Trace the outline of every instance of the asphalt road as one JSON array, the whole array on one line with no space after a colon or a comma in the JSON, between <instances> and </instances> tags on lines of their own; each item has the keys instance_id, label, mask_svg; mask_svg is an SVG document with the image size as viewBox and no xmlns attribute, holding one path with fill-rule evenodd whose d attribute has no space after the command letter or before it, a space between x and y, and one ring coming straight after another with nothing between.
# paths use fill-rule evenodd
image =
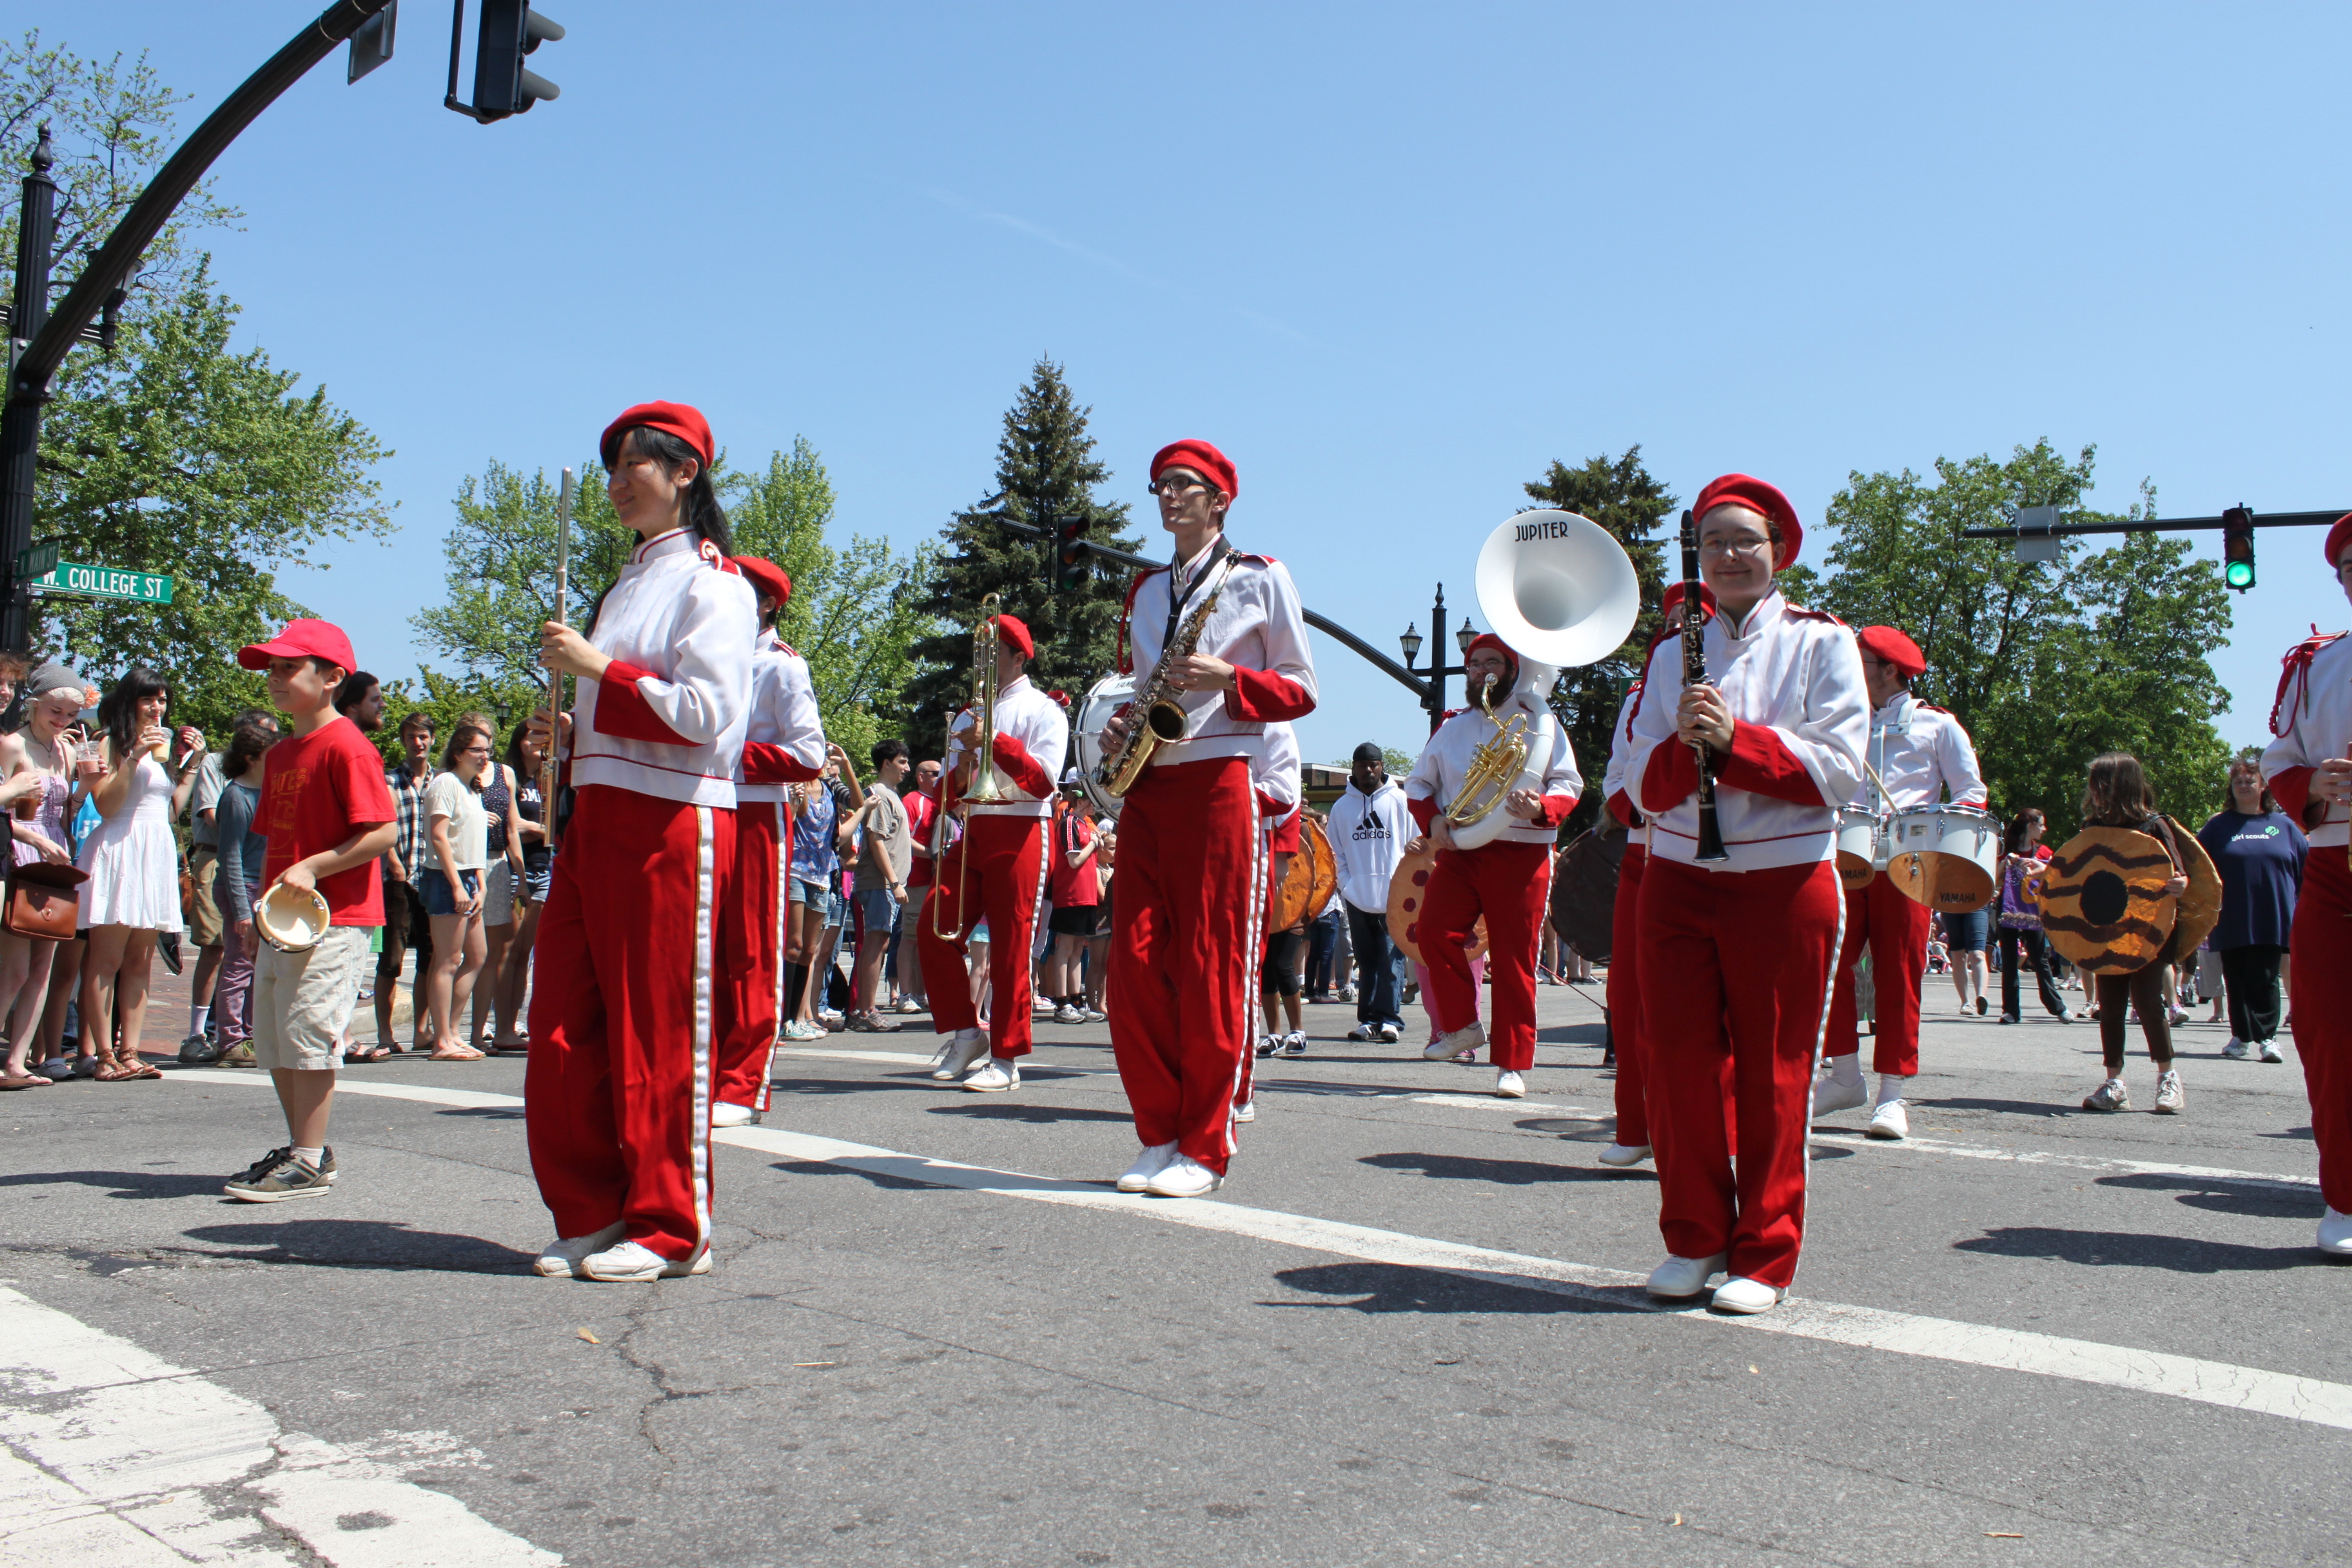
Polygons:
<instances>
[{"instance_id":1,"label":"asphalt road","mask_svg":"<svg viewBox=\"0 0 2352 1568\"><path fill-rule=\"evenodd\" d=\"M1492 1100L1490 1071L1423 1063L1412 1047L1347 1045L1349 1006L1310 1007L1311 1055L1260 1065L1260 1116L1216 1198L1180 1205L1108 1193L1135 1147L1104 1029L1042 1026L1035 1065L1013 1096L968 1095L928 1079L929 1033L843 1036L779 1058L775 1110L718 1157L719 1266L710 1276L636 1288L539 1279L527 1268L549 1230L524 1158L519 1061L389 1064L348 1071L332 1135L344 1173L332 1196L258 1208L224 1200L218 1184L282 1136L268 1089L248 1072L60 1087L0 1097L8 1220L0 1264L0 1563L182 1562L959 1564L1825 1562L2042 1564L2341 1562L2352 1511L2339 1477L2352 1445L2352 1279L2309 1248L2320 1203L2299 1068L2220 1059L2224 1027L2185 1028L2186 1117L2150 1116L2154 1074L2135 1054L2135 1112L2102 1118L2074 1109L2096 1079L2094 1026L1957 1018L1935 980L1908 1146L1864 1143L1858 1110L1818 1125L1809 1237L1796 1300L1756 1321L1642 1310L1633 1283L1660 1258L1653 1176L1597 1166L1611 1132L1593 991L1543 991L1544 1039L1527 1102Z\"/></svg>"}]
</instances>

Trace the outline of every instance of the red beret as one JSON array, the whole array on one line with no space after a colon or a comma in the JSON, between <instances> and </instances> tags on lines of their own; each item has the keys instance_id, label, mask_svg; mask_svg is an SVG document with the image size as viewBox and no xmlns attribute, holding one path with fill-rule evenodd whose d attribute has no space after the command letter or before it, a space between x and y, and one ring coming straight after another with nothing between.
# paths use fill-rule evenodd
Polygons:
<instances>
[{"instance_id":1,"label":"red beret","mask_svg":"<svg viewBox=\"0 0 2352 1568\"><path fill-rule=\"evenodd\" d=\"M1490 632L1478 634L1463 652L1465 663L1468 654L1483 647L1492 649L1503 657L1516 676L1519 663L1517 654L1496 635Z\"/></svg>"},{"instance_id":2,"label":"red beret","mask_svg":"<svg viewBox=\"0 0 2352 1568\"><path fill-rule=\"evenodd\" d=\"M2352 513L2348 513L2333 523L2327 534L2325 544L2326 561L2331 573L2338 571L2343 553L2347 545L2352 545Z\"/></svg>"},{"instance_id":3,"label":"red beret","mask_svg":"<svg viewBox=\"0 0 2352 1568\"><path fill-rule=\"evenodd\" d=\"M1156 483L1163 471L1170 467L1183 467L1198 471L1231 499L1237 497L1237 477L1234 465L1218 448L1206 441L1187 439L1170 443L1156 454L1150 466L1150 479Z\"/></svg>"},{"instance_id":4,"label":"red beret","mask_svg":"<svg viewBox=\"0 0 2352 1568\"><path fill-rule=\"evenodd\" d=\"M1678 580L1667 584L1664 590L1661 608L1662 616L1672 618L1678 616L1683 608L1686 595L1686 584ZM1702 583L1699 588L1702 607L1706 616L1711 617L1716 610L1715 594Z\"/></svg>"},{"instance_id":5,"label":"red beret","mask_svg":"<svg viewBox=\"0 0 2352 1568\"><path fill-rule=\"evenodd\" d=\"M779 608L788 603L792 593L792 583L788 574L770 561L761 557L737 556L732 559L733 567L755 586L756 595L776 600Z\"/></svg>"},{"instance_id":6,"label":"red beret","mask_svg":"<svg viewBox=\"0 0 2352 1568\"><path fill-rule=\"evenodd\" d=\"M1861 648L1893 668L1898 674L1907 678L1916 678L1927 668L1924 655L1913 639L1897 628L1888 626L1873 626L1856 633L1856 640Z\"/></svg>"},{"instance_id":7,"label":"red beret","mask_svg":"<svg viewBox=\"0 0 2352 1568\"><path fill-rule=\"evenodd\" d=\"M1781 537L1775 557L1774 571L1783 570L1797 560L1803 531L1791 504L1780 490L1768 482L1743 474L1732 473L1717 478L1703 489L1694 507L1694 517L1702 521L1715 507L1734 503L1757 512L1778 524Z\"/></svg>"},{"instance_id":8,"label":"red beret","mask_svg":"<svg viewBox=\"0 0 2352 1568\"><path fill-rule=\"evenodd\" d=\"M1000 637L1003 642L1018 649L1024 658L1034 658L1034 640L1028 629L1021 620L1010 615L1001 615L995 617Z\"/></svg>"},{"instance_id":9,"label":"red beret","mask_svg":"<svg viewBox=\"0 0 2352 1568\"><path fill-rule=\"evenodd\" d=\"M615 463L622 437L629 428L641 426L670 434L687 442L700 457L706 469L715 461L715 447L709 424L699 411L688 405L661 400L632 406L616 418L605 429L600 440L600 454L608 469Z\"/></svg>"}]
</instances>

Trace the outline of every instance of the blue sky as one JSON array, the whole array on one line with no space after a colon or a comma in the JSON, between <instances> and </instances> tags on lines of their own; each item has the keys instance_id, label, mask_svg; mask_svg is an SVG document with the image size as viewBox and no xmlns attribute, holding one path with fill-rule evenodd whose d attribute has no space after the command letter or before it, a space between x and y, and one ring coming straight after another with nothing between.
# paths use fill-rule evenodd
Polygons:
<instances>
[{"instance_id":1,"label":"blue sky","mask_svg":"<svg viewBox=\"0 0 2352 1568\"><path fill-rule=\"evenodd\" d=\"M364 662L393 674L418 662L405 617L439 595L450 496L490 458L525 468L583 462L613 412L655 395L699 404L739 462L806 435L831 466L845 527L913 543L988 491L1001 415L1039 353L1063 361L1124 499L1148 518L1144 463L1168 438L1205 436L1239 465L1234 539L1288 562L1308 604L1388 647L1442 579L1459 615L1478 543L1548 464L1639 444L1683 499L1726 468L1772 478L1812 521L1852 470L1901 469L2034 440L2099 447L2098 504L2119 509L2151 478L2168 516L2351 507L2334 382L2347 351L2341 75L2352 12L2326 6L820 5L546 0L571 36L532 58L563 98L488 128L440 109L450 12L439 0L406 0L398 58L354 87L337 56L284 97L215 165L219 194L248 213L243 232L213 237L218 283L244 306L243 333L365 420L396 453L380 471L404 532L289 575L290 592L352 629ZM205 5L10 5L10 21L86 52L144 49L199 118L317 10L320 0ZM2261 740L2281 649L2309 623L2346 624L2312 530L2260 535L2261 577L2217 666L2234 694L2229 740ZM1404 690L1323 639L1323 707L1301 727L1307 756L1336 757L1364 737L1412 750L1422 721Z\"/></svg>"}]
</instances>

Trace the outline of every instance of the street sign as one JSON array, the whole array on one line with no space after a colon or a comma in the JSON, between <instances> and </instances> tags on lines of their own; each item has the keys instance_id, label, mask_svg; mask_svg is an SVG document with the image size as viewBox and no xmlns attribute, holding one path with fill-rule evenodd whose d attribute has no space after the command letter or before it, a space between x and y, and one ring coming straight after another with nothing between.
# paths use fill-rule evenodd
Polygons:
<instances>
[{"instance_id":1,"label":"street sign","mask_svg":"<svg viewBox=\"0 0 2352 1568\"><path fill-rule=\"evenodd\" d=\"M61 546L52 542L47 543L33 545L19 552L16 561L16 575L20 579L38 578L57 566L61 559Z\"/></svg>"},{"instance_id":2,"label":"street sign","mask_svg":"<svg viewBox=\"0 0 2352 1568\"><path fill-rule=\"evenodd\" d=\"M172 603L173 580L167 575L59 561L45 574L33 579L28 586L37 592L157 604Z\"/></svg>"}]
</instances>

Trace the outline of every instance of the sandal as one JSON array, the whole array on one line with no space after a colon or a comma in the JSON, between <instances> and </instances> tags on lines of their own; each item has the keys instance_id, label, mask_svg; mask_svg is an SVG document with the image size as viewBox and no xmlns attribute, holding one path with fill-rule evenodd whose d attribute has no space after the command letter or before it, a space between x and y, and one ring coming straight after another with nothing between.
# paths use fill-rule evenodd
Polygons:
<instances>
[{"instance_id":1,"label":"sandal","mask_svg":"<svg viewBox=\"0 0 2352 1568\"><path fill-rule=\"evenodd\" d=\"M37 1087L52 1086L54 1080L39 1074L27 1072L22 1075L0 1076L0 1091L23 1089Z\"/></svg>"},{"instance_id":2,"label":"sandal","mask_svg":"<svg viewBox=\"0 0 2352 1568\"><path fill-rule=\"evenodd\" d=\"M127 1081L151 1079L159 1079L165 1076L160 1069L136 1054L116 1051L113 1061L117 1070L115 1081Z\"/></svg>"},{"instance_id":3,"label":"sandal","mask_svg":"<svg viewBox=\"0 0 2352 1568\"><path fill-rule=\"evenodd\" d=\"M485 1053L467 1047L458 1047L446 1051L436 1049L428 1054L427 1059L440 1061L467 1061L485 1059Z\"/></svg>"},{"instance_id":4,"label":"sandal","mask_svg":"<svg viewBox=\"0 0 2352 1568\"><path fill-rule=\"evenodd\" d=\"M377 1063L387 1059L395 1053L394 1049L381 1045L369 1047L347 1047L341 1058L345 1065Z\"/></svg>"}]
</instances>

